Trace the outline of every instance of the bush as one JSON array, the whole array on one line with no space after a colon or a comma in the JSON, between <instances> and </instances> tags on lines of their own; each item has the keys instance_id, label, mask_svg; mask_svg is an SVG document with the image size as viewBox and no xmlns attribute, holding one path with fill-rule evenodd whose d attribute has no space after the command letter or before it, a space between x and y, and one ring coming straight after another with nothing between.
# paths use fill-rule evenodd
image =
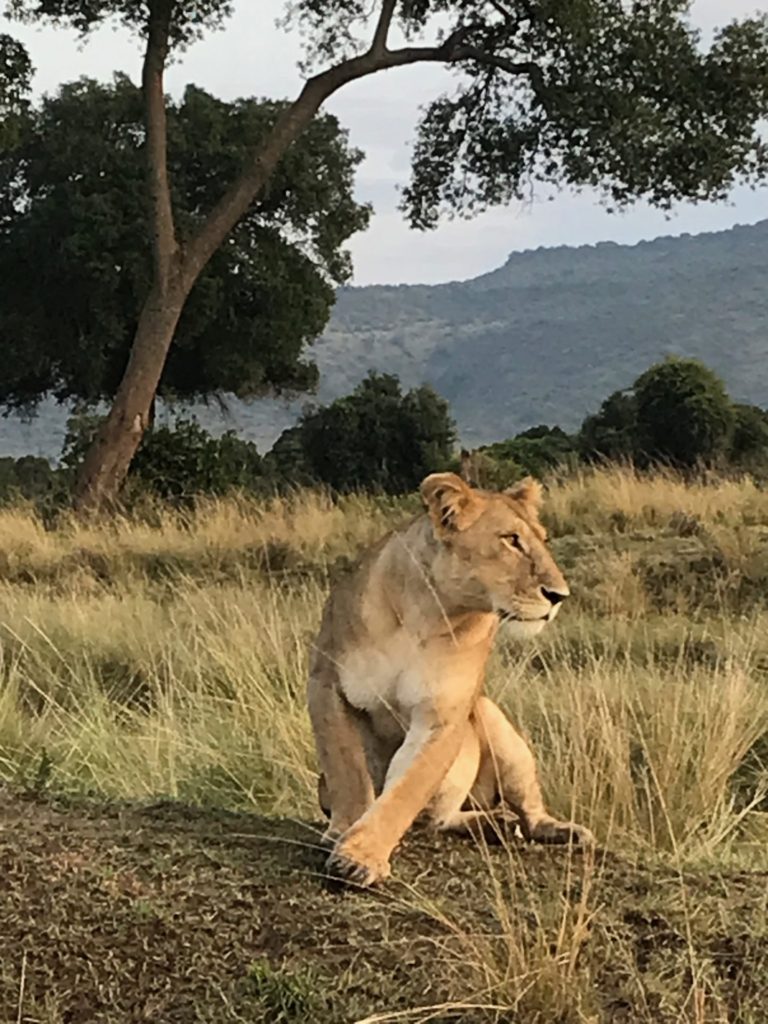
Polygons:
<instances>
[{"instance_id":1,"label":"bush","mask_svg":"<svg viewBox=\"0 0 768 1024\"><path fill-rule=\"evenodd\" d=\"M255 445L239 438L231 430L216 439L194 421L179 419L172 427L162 426L151 431L143 442L131 467L131 474L154 493L164 497L185 497L196 493L223 494L232 490L258 491L264 484L262 460Z\"/></svg>"},{"instance_id":2,"label":"bush","mask_svg":"<svg viewBox=\"0 0 768 1024\"><path fill-rule=\"evenodd\" d=\"M725 459L738 458L765 446L768 430L764 430L760 410L733 405L720 378L711 370L696 360L671 357L652 366L637 378L630 391L616 391L603 402L598 413L585 419L579 432L578 443L582 457L589 461L630 459L641 466L663 463L683 469L699 464L712 465Z\"/></svg>"},{"instance_id":3,"label":"bush","mask_svg":"<svg viewBox=\"0 0 768 1024\"><path fill-rule=\"evenodd\" d=\"M733 404L734 428L729 451L729 460L736 466L753 472L757 471L764 473L768 467L768 413L758 407L744 404Z\"/></svg>"},{"instance_id":4,"label":"bush","mask_svg":"<svg viewBox=\"0 0 768 1024\"><path fill-rule=\"evenodd\" d=\"M46 458L28 455L15 459L8 457L0 457L0 504L11 503L20 499L32 501L37 505L43 507L55 505L65 500L69 493L69 482L67 474L52 467Z\"/></svg>"},{"instance_id":5,"label":"bush","mask_svg":"<svg viewBox=\"0 0 768 1024\"><path fill-rule=\"evenodd\" d=\"M559 466L575 458L577 454L576 440L557 426L552 427L541 425L520 433L511 439L482 447L480 451L497 465L495 476L513 476L509 483L523 475L530 475L542 478ZM508 468L505 473L502 467Z\"/></svg>"},{"instance_id":6,"label":"bush","mask_svg":"<svg viewBox=\"0 0 768 1024\"><path fill-rule=\"evenodd\" d=\"M297 427L284 431L267 459L271 468L291 483L323 483L340 492L360 489L395 494L410 492L431 472L444 469L450 464L455 438L455 428L445 401L429 388L422 386L403 395L398 379L392 375L371 373L352 393L325 406L305 412Z\"/></svg>"},{"instance_id":7,"label":"bush","mask_svg":"<svg viewBox=\"0 0 768 1024\"><path fill-rule=\"evenodd\" d=\"M733 407L722 381L715 373L698 361L671 357L651 367L635 381L634 390L637 412L637 442L640 455L650 462L666 462L681 468L692 467L698 463L711 464L727 452L733 434L735 419Z\"/></svg>"},{"instance_id":8,"label":"bush","mask_svg":"<svg viewBox=\"0 0 768 1024\"><path fill-rule=\"evenodd\" d=\"M128 479L129 489L149 492L162 498L183 499L199 494L223 494L231 490L262 491L266 485L263 462L254 444L238 438L232 430L217 438L208 433L195 420L180 418L171 426L155 427L147 431L130 468ZM73 474L83 458L100 423L100 417L87 414L69 420L61 463Z\"/></svg>"},{"instance_id":9,"label":"bush","mask_svg":"<svg viewBox=\"0 0 768 1024\"><path fill-rule=\"evenodd\" d=\"M315 487L320 481L315 473L304 449L302 429L296 426L283 431L264 458L265 472L274 482L278 489L289 487Z\"/></svg>"},{"instance_id":10,"label":"bush","mask_svg":"<svg viewBox=\"0 0 768 1024\"><path fill-rule=\"evenodd\" d=\"M634 459L637 453L637 403L634 395L625 391L616 391L603 401L598 412L585 419L578 434L577 443L581 456L588 461L604 460L621 461Z\"/></svg>"}]
</instances>

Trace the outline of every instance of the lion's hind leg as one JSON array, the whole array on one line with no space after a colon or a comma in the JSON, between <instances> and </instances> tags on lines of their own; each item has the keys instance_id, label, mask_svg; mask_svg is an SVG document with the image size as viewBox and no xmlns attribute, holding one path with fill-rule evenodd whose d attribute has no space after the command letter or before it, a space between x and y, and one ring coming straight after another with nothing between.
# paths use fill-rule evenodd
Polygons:
<instances>
[{"instance_id":1,"label":"lion's hind leg","mask_svg":"<svg viewBox=\"0 0 768 1024\"><path fill-rule=\"evenodd\" d=\"M326 839L334 839L345 832L368 810L375 798L374 785L369 768L365 738L366 724L359 713L349 706L342 694L336 670L332 665L326 664L315 669L310 678L308 688L309 712L314 734L321 774L318 785L318 797L322 809L330 819Z\"/></svg>"},{"instance_id":2,"label":"lion's hind leg","mask_svg":"<svg viewBox=\"0 0 768 1024\"><path fill-rule=\"evenodd\" d=\"M497 705L487 697L480 697L473 714L481 749L481 758L476 788L480 793L495 790L502 802L519 815L521 830L526 839L537 842L562 844L572 842L590 845L594 844L594 837L588 829L572 822L559 821L549 814L544 804L537 773L534 755L526 743Z\"/></svg>"},{"instance_id":3,"label":"lion's hind leg","mask_svg":"<svg viewBox=\"0 0 768 1024\"><path fill-rule=\"evenodd\" d=\"M446 775L428 809L429 818L438 830L474 836L491 842L513 837L516 833L516 819L495 800L495 786L484 790L478 786L482 746L474 722L469 722L460 752Z\"/></svg>"}]
</instances>

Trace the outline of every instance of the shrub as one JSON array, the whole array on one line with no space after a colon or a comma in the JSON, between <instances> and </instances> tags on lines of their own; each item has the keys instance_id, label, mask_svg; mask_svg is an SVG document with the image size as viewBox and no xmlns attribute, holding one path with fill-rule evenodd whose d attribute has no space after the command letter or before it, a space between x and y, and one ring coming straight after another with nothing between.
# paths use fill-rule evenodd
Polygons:
<instances>
[{"instance_id":1,"label":"shrub","mask_svg":"<svg viewBox=\"0 0 768 1024\"><path fill-rule=\"evenodd\" d=\"M579 451L584 459L632 460L640 466L663 463L684 469L700 464L711 465L731 456L763 445L761 427L754 412L738 414L738 408L732 404L721 378L697 360L670 357L651 367L637 378L630 390L613 392L602 404L598 412L584 420L578 438ZM737 441L735 432L739 421L741 425Z\"/></svg>"},{"instance_id":2,"label":"shrub","mask_svg":"<svg viewBox=\"0 0 768 1024\"><path fill-rule=\"evenodd\" d=\"M734 428L729 451L729 460L739 468L763 472L768 468L768 413L756 406L743 404L733 404Z\"/></svg>"},{"instance_id":3,"label":"shrub","mask_svg":"<svg viewBox=\"0 0 768 1024\"><path fill-rule=\"evenodd\" d=\"M586 417L579 432L577 442L581 456L588 461L605 460L617 461L634 459L637 452L637 404L634 394L623 391L616 391L603 401L597 413Z\"/></svg>"},{"instance_id":4,"label":"shrub","mask_svg":"<svg viewBox=\"0 0 768 1024\"><path fill-rule=\"evenodd\" d=\"M222 494L235 489L249 491L259 490L264 483L262 461L255 445L239 438L231 430L216 439L194 421L179 419L173 427L163 426L151 430L141 446L132 467L132 475L139 480L152 492L164 497L185 497L196 493Z\"/></svg>"},{"instance_id":5,"label":"shrub","mask_svg":"<svg viewBox=\"0 0 768 1024\"><path fill-rule=\"evenodd\" d=\"M699 463L711 464L727 452L734 429L735 416L732 405L722 380L711 370L698 361L671 357L651 367L635 381L634 390L637 412L637 450L646 460L667 462L678 467L691 467Z\"/></svg>"},{"instance_id":6,"label":"shrub","mask_svg":"<svg viewBox=\"0 0 768 1024\"><path fill-rule=\"evenodd\" d=\"M542 478L559 466L573 459L577 453L576 440L557 426L540 425L520 433L511 439L485 446L481 450L483 454L492 460L497 465L496 476L511 477L510 483L524 474Z\"/></svg>"},{"instance_id":7,"label":"shrub","mask_svg":"<svg viewBox=\"0 0 768 1024\"><path fill-rule=\"evenodd\" d=\"M455 438L455 428L445 401L429 388L421 387L403 394L398 379L392 375L372 373L350 394L324 407L307 410L298 424L281 435L269 456L269 466L290 483L323 483L340 492L360 489L396 494L410 492L428 473L446 468L450 464Z\"/></svg>"},{"instance_id":8,"label":"shrub","mask_svg":"<svg viewBox=\"0 0 768 1024\"><path fill-rule=\"evenodd\" d=\"M61 503L69 494L69 482L67 474L52 467L46 458L28 455L15 459L8 457L0 458L0 503L11 503L20 499L31 501L39 506L44 507Z\"/></svg>"},{"instance_id":9,"label":"shrub","mask_svg":"<svg viewBox=\"0 0 768 1024\"><path fill-rule=\"evenodd\" d=\"M147 431L131 467L128 479L134 490L146 491L164 498L181 499L200 494L223 494L231 490L262 491L266 485L263 462L254 444L239 438L231 431L215 438L194 420L178 418L172 426L159 426ZM69 421L61 463L73 473L82 459L100 422L100 417L87 414L75 417Z\"/></svg>"}]
</instances>

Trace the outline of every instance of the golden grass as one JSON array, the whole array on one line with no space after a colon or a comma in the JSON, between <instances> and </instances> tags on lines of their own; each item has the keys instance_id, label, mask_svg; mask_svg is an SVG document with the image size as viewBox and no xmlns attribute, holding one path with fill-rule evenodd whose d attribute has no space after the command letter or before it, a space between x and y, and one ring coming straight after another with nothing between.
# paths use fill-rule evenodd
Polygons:
<instances>
[{"instance_id":1,"label":"golden grass","mask_svg":"<svg viewBox=\"0 0 768 1024\"><path fill-rule=\"evenodd\" d=\"M22 593L4 617L3 698L0 707L0 743L6 767L34 773L43 750L59 785L122 797L147 797L160 794L195 802L215 802L281 813L310 813L312 788L311 743L303 702L307 640L305 623L318 615L322 597L318 584L308 583L297 588L259 585L206 588L179 580L179 594L157 600L141 590L63 599Z\"/></svg>"},{"instance_id":2,"label":"golden grass","mask_svg":"<svg viewBox=\"0 0 768 1024\"><path fill-rule=\"evenodd\" d=\"M350 497L335 503L322 493L308 492L264 502L236 499L204 501L191 513L155 508L95 526L66 519L48 531L29 509L0 509L0 780L129 798L167 797L280 814L316 818L314 753L304 703L307 656L333 567L412 512L413 504ZM550 485L545 513L576 598L537 646L515 649L502 643L493 660L487 686L535 742L547 798L556 812L588 823L609 849L679 865L768 867L768 816L764 811L768 781L768 559L765 555L768 495L748 480L690 484L669 473L644 478L628 469L590 471ZM527 940L499 887L494 905L498 938L464 935L462 967L491 1020L518 1013L528 1020L597 1021L577 960L594 912L586 879L582 898ZM705 981L695 971L682 1021L728 1020L715 1014Z\"/></svg>"},{"instance_id":3,"label":"golden grass","mask_svg":"<svg viewBox=\"0 0 768 1024\"><path fill-rule=\"evenodd\" d=\"M204 501L191 513L159 507L97 525L68 520L47 531L28 509L0 510L3 561L0 576L0 631L3 687L0 693L0 770L6 778L47 773L57 785L127 797L163 794L194 801L216 801L281 813L308 814L314 809L313 757L304 704L307 652L327 589L329 569L408 514L411 507L354 496L336 503L319 491L261 502L238 499ZM563 814L572 809L618 845L699 856L733 844L749 813L733 806L732 781L739 777L741 804L759 794L762 778L747 779L746 765L768 730L768 695L761 671L767 652L765 618L758 610L696 610L690 601L724 584L703 572L692 589L681 560L688 549L727 562L726 576L741 585L756 561L768 499L748 480L706 486L664 474L645 478L627 469L586 472L550 488L547 511L558 552L576 590L576 600L538 647L505 650L495 659L488 686L535 739L551 801ZM710 525L703 540L663 526L683 514ZM672 566L660 582L646 564L660 551ZM638 539L630 523L646 528Z\"/></svg>"},{"instance_id":4,"label":"golden grass","mask_svg":"<svg viewBox=\"0 0 768 1024\"><path fill-rule=\"evenodd\" d=\"M50 532L31 509L0 509L0 579L21 582L71 584L74 591L88 590L106 578L112 584L128 584L155 574L158 568L197 571L207 581L223 569L258 567L270 569L288 553L295 561L330 562L369 543L392 525L393 502L369 500L353 495L334 502L323 491L308 491L261 501L246 498L202 499L192 512L151 504L135 514L119 516L92 525L64 515Z\"/></svg>"},{"instance_id":5,"label":"golden grass","mask_svg":"<svg viewBox=\"0 0 768 1024\"><path fill-rule=\"evenodd\" d=\"M600 533L614 524L624 528L651 527L656 528L667 525L672 518L685 515L694 517L704 524L768 524L768 492L761 489L749 478L687 481L674 471L659 471L653 474L643 474L629 467L611 466L604 468L579 471L562 483L551 488L547 501L547 514L555 533Z\"/></svg>"}]
</instances>

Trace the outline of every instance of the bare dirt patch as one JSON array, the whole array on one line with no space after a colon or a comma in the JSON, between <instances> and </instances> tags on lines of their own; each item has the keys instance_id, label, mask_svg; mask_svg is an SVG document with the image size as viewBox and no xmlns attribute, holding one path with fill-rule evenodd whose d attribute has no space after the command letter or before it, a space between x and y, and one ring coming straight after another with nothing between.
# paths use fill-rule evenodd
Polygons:
<instances>
[{"instance_id":1,"label":"bare dirt patch","mask_svg":"<svg viewBox=\"0 0 768 1024\"><path fill-rule=\"evenodd\" d=\"M567 1021L594 1021L758 1021L768 1000L768 873L679 873L671 868L631 863L600 853L592 865L556 849L478 850L470 843L415 832L398 854L395 881L380 893L338 892L325 884L314 825L163 803L150 806L102 805L30 797L0 790L0 1022L62 1024L153 1021L159 1024L292 1021L353 1022L372 1014L457 1002L464 1008L434 1012L430 1020ZM548 1014L517 998L530 981L511 975L494 990L482 989L481 978L498 977L511 944L529 949L534 971L550 953L552 969L573 971L573 1004ZM567 966L555 948L563 910L584 901L587 884L590 913L575 965ZM511 908L506 924L498 906ZM474 962L480 948L489 962Z\"/></svg>"}]
</instances>

